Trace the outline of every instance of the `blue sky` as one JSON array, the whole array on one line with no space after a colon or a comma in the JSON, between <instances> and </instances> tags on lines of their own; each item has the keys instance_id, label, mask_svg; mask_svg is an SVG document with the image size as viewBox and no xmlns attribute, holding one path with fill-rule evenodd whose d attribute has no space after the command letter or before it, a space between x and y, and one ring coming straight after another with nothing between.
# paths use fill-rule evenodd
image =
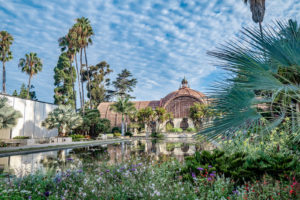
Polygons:
<instances>
[{"instance_id":1,"label":"blue sky","mask_svg":"<svg viewBox=\"0 0 300 200\"><path fill-rule=\"evenodd\" d=\"M242 0L84 0L0 0L0 30L5 30L12 34L15 40L12 46L14 59L6 64L7 68L7 91L11 94L15 89L19 89L22 83L27 83L28 77L18 69L18 60L28 52L36 52L43 62L43 71L32 79L39 100L53 102L53 70L56 65L60 52L57 41L59 37L64 36L74 23L76 18L84 16L89 18L94 30L93 45L88 48L88 56L89 64L95 64L104 60L109 63L114 72L112 79L124 68L129 69L138 80L137 86L134 93L138 100L149 100L160 99L170 92L178 89L181 79L185 76L193 89L205 92L212 82L221 77L222 73L213 65L214 60L206 55L206 52L235 37L243 26L254 26L249 8L244 5ZM267 0L267 7L264 24L270 24L275 20L300 19L300 0Z\"/></svg>"}]
</instances>

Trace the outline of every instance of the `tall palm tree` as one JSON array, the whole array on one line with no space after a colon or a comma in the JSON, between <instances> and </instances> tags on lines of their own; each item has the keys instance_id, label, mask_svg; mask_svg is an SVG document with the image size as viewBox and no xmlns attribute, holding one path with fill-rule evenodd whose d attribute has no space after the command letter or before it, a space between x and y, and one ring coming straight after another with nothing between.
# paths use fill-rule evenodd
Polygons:
<instances>
[{"instance_id":1,"label":"tall palm tree","mask_svg":"<svg viewBox=\"0 0 300 200\"><path fill-rule=\"evenodd\" d=\"M252 19L255 23L259 23L260 33L261 33L261 37L263 37L262 29L262 25L261 24L263 21L265 13L265 0L243 0L245 4L250 3L250 9L252 13Z\"/></svg>"},{"instance_id":2,"label":"tall palm tree","mask_svg":"<svg viewBox=\"0 0 300 200\"><path fill-rule=\"evenodd\" d=\"M32 77L38 73L38 72L42 71L42 63L40 58L38 58L36 53L32 53L32 52L28 54L25 54L25 58L21 58L19 61L19 66L23 72L27 73L29 76L27 92L27 97L29 100L29 94L31 86L31 81Z\"/></svg>"},{"instance_id":3,"label":"tall palm tree","mask_svg":"<svg viewBox=\"0 0 300 200\"><path fill-rule=\"evenodd\" d=\"M92 37L94 34L92 27L88 18L82 17L81 18L77 18L76 21L77 21L73 28L74 28L77 34L77 43L78 47L80 50L80 73L82 76L83 68L85 65L87 72L88 70L88 64L86 50L86 49L90 43L91 45L92 43L91 35ZM83 79L81 79L81 87L83 98L83 103L84 101L84 94L83 83ZM90 80L89 73L87 73L88 87L90 87ZM84 52L85 60L85 64L83 64L82 57L82 56ZM91 100L90 102L90 108L91 106Z\"/></svg>"},{"instance_id":4,"label":"tall palm tree","mask_svg":"<svg viewBox=\"0 0 300 200\"><path fill-rule=\"evenodd\" d=\"M12 35L5 31L1 31L0 34L0 60L2 61L3 65L3 69L2 76L3 74L2 92L5 93L6 93L6 75L5 62L6 62L12 59L12 53L10 50L10 46L12 45L13 39Z\"/></svg>"},{"instance_id":5,"label":"tall palm tree","mask_svg":"<svg viewBox=\"0 0 300 200\"><path fill-rule=\"evenodd\" d=\"M120 113L122 116L122 121L121 128L122 136L124 136L124 117L128 115L131 111L136 109L135 108L134 103L130 102L128 97L124 99L120 98L115 103L110 106L110 110L115 111L113 112Z\"/></svg>"}]
</instances>

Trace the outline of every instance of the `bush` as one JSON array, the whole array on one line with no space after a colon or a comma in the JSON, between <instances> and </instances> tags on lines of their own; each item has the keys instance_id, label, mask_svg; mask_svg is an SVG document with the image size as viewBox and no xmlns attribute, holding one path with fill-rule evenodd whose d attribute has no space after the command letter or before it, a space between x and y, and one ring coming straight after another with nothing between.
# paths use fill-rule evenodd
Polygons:
<instances>
[{"instance_id":1,"label":"bush","mask_svg":"<svg viewBox=\"0 0 300 200\"><path fill-rule=\"evenodd\" d=\"M30 139L30 137L28 136L17 136L12 139Z\"/></svg>"},{"instance_id":2,"label":"bush","mask_svg":"<svg viewBox=\"0 0 300 200\"><path fill-rule=\"evenodd\" d=\"M190 172L199 173L199 168L204 168L209 174L213 171L217 172L233 179L238 182L258 180L262 178L266 174L278 180L287 176L295 176L299 177L300 173L300 169L297 163L299 162L290 155L286 155L279 153L275 153L267 154L261 151L254 156L250 156L245 152L235 152L231 154L227 154L223 151L219 150L215 150L211 152L208 151L196 152L194 156L186 158L186 166L183 170L184 174L187 174L186 178L190 178Z\"/></svg>"},{"instance_id":3,"label":"bush","mask_svg":"<svg viewBox=\"0 0 300 200\"><path fill-rule=\"evenodd\" d=\"M115 132L114 135L114 137L120 137L121 135L121 133L117 132Z\"/></svg>"},{"instance_id":4,"label":"bush","mask_svg":"<svg viewBox=\"0 0 300 200\"><path fill-rule=\"evenodd\" d=\"M170 128L170 132L176 133L180 133L184 131L180 128L172 128L171 130Z\"/></svg>"},{"instance_id":5,"label":"bush","mask_svg":"<svg viewBox=\"0 0 300 200\"><path fill-rule=\"evenodd\" d=\"M152 132L150 136L154 138L162 138L165 136L163 134L155 132Z\"/></svg>"},{"instance_id":6,"label":"bush","mask_svg":"<svg viewBox=\"0 0 300 200\"><path fill-rule=\"evenodd\" d=\"M125 136L129 136L132 137L134 135L129 131L128 130L125 134Z\"/></svg>"},{"instance_id":7,"label":"bush","mask_svg":"<svg viewBox=\"0 0 300 200\"><path fill-rule=\"evenodd\" d=\"M79 134L75 134L73 135L69 135L72 137L72 141L81 141L79 140L85 138L85 136Z\"/></svg>"},{"instance_id":8,"label":"bush","mask_svg":"<svg viewBox=\"0 0 300 200\"><path fill-rule=\"evenodd\" d=\"M120 133L121 131L122 130L118 127L113 127L111 132L114 133Z\"/></svg>"},{"instance_id":9,"label":"bush","mask_svg":"<svg viewBox=\"0 0 300 200\"><path fill-rule=\"evenodd\" d=\"M7 145L4 141L0 141L0 147L7 147Z\"/></svg>"},{"instance_id":10,"label":"bush","mask_svg":"<svg viewBox=\"0 0 300 200\"><path fill-rule=\"evenodd\" d=\"M188 132L197 132L196 128L192 128L190 127L185 130Z\"/></svg>"}]
</instances>

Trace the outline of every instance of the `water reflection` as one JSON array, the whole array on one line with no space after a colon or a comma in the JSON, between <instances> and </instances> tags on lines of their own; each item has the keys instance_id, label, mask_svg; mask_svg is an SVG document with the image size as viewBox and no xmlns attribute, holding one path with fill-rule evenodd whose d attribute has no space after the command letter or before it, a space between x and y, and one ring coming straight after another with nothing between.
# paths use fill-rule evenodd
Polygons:
<instances>
[{"instance_id":1,"label":"water reflection","mask_svg":"<svg viewBox=\"0 0 300 200\"><path fill-rule=\"evenodd\" d=\"M182 162L185 156L191 155L198 151L212 149L213 147L206 143L196 143L195 141L183 140L162 141L154 140L136 140L129 142L124 142L116 144L103 145L88 147L53 151L30 154L5 157L0 158L0 173L9 173L18 176L22 176L39 170L44 172L50 169L57 170L74 169L81 166L84 163L95 162L102 163L104 162L112 165L118 163L135 158L143 158L149 160L165 160L173 157Z\"/></svg>"}]
</instances>

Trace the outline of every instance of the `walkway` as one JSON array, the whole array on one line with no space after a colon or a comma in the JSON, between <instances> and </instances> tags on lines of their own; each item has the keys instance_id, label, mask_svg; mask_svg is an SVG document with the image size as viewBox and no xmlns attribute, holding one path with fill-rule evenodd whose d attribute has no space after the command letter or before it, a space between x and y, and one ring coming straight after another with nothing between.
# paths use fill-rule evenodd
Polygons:
<instances>
[{"instance_id":1,"label":"walkway","mask_svg":"<svg viewBox=\"0 0 300 200\"><path fill-rule=\"evenodd\" d=\"M13 155L25 154L42 152L47 151L52 151L62 149L66 149L83 147L110 144L122 142L132 141L129 139L110 139L108 140L102 140L88 141L76 142L62 143L42 144L31 145L18 147L1 147L0 150L0 157L3 157Z\"/></svg>"}]
</instances>

